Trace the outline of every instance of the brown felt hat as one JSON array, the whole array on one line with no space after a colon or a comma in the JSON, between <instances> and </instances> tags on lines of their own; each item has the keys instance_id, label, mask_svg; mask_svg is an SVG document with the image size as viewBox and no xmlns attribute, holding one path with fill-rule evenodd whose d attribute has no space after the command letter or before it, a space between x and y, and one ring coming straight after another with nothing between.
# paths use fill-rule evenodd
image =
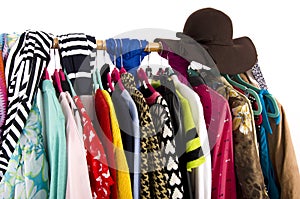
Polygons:
<instances>
[{"instance_id":1,"label":"brown felt hat","mask_svg":"<svg viewBox=\"0 0 300 199\"><path fill-rule=\"evenodd\" d=\"M226 74L236 74L244 72L248 70L256 64L257 60L257 54L256 49L250 38L246 37L242 37L233 39L233 32L232 21L227 15L220 11L212 8L205 8L196 11L189 16L184 26L183 33L189 36L195 40L200 44L207 50L214 60L217 66L221 73Z\"/></svg>"}]
</instances>

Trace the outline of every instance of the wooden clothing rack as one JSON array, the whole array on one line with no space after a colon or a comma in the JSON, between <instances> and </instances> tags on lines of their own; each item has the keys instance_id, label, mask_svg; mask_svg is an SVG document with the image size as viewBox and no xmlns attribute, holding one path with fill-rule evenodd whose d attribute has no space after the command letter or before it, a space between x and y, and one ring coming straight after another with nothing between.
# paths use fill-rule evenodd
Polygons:
<instances>
[{"instance_id":1,"label":"wooden clothing rack","mask_svg":"<svg viewBox=\"0 0 300 199\"><path fill-rule=\"evenodd\" d=\"M147 46L145 47L144 51L149 52L159 52L162 50L162 46L161 43L155 42L149 42ZM97 40L96 42L97 48L97 50L106 50L107 48L106 49L106 44L105 40ZM59 48L59 42L58 38L54 38L53 41L53 48Z\"/></svg>"}]
</instances>

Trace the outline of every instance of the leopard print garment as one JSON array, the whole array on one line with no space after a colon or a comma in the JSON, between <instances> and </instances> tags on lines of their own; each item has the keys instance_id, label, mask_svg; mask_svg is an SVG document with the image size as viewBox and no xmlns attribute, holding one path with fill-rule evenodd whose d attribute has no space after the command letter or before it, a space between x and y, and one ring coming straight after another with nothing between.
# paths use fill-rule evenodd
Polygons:
<instances>
[{"instance_id":1,"label":"leopard print garment","mask_svg":"<svg viewBox=\"0 0 300 199\"><path fill-rule=\"evenodd\" d=\"M166 199L170 198L169 193L167 189L167 184L164 170L163 168L161 151L158 138L155 134L155 130L149 110L149 107L146 102L141 91L137 90L134 78L131 73L125 73L121 75L121 80L123 84L126 89L130 94L136 105L139 113L140 128L141 134L141 190L140 194L142 199L147 199L151 198L160 199Z\"/></svg>"},{"instance_id":2,"label":"leopard print garment","mask_svg":"<svg viewBox=\"0 0 300 199\"><path fill-rule=\"evenodd\" d=\"M267 90L268 88L265 80L259 65L258 64L257 62L252 68L252 73L255 79L258 83L261 89L265 89Z\"/></svg>"},{"instance_id":3,"label":"leopard print garment","mask_svg":"<svg viewBox=\"0 0 300 199\"><path fill-rule=\"evenodd\" d=\"M250 109L251 105L249 101L246 97L235 90L229 85L224 85L227 92L225 98L228 99L232 114L232 120L234 148L234 153L235 169L237 176L237 184L240 186L237 186L237 198L252 199L265 199L269 198L265 187L263 174L261 169L260 162L256 147L255 131L255 127L252 121L254 119Z\"/></svg>"}]
</instances>

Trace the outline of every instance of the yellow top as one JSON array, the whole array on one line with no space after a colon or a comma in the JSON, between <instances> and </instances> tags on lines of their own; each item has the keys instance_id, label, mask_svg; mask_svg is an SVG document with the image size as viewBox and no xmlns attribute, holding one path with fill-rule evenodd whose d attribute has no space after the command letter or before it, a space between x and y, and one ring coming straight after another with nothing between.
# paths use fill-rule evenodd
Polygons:
<instances>
[{"instance_id":1,"label":"yellow top","mask_svg":"<svg viewBox=\"0 0 300 199\"><path fill-rule=\"evenodd\" d=\"M183 109L183 124L184 130L186 135L189 139L186 144L186 155L189 156L189 160L187 163L187 170L190 171L194 168L198 167L205 162L205 157L203 154L201 146L200 138L194 123L188 100L184 97L182 96L178 90L176 90L176 93L179 98L181 105ZM200 150L201 152L198 151Z\"/></svg>"},{"instance_id":2,"label":"yellow top","mask_svg":"<svg viewBox=\"0 0 300 199\"><path fill-rule=\"evenodd\" d=\"M131 183L128 165L127 162L123 147L120 129L119 126L113 103L109 94L106 90L102 90L105 99L109 107L110 111L111 124L111 128L113 136L113 139L115 158L117 174L117 183L116 181L118 188L118 198L121 199L132 199L132 194Z\"/></svg>"}]
</instances>

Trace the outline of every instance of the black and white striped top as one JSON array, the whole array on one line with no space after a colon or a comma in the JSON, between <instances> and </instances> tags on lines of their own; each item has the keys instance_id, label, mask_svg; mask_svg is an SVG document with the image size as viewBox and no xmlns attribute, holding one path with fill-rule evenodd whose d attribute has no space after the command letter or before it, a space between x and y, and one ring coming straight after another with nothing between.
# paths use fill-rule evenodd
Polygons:
<instances>
[{"instance_id":1,"label":"black and white striped top","mask_svg":"<svg viewBox=\"0 0 300 199\"><path fill-rule=\"evenodd\" d=\"M7 117L4 128L3 134L1 138L0 155L0 178L1 180L7 169L8 163L18 141L24 127L33 103L42 74L44 67L46 67L50 59L49 51L52 45L53 36L41 31L30 31L30 30L23 33L11 50L6 64L5 73L8 95L8 104Z\"/></svg>"},{"instance_id":2,"label":"black and white striped top","mask_svg":"<svg viewBox=\"0 0 300 199\"><path fill-rule=\"evenodd\" d=\"M94 59L91 54L95 53L96 41L95 37L83 34L84 33L69 33L71 34L60 35L58 36L60 52L62 59L62 67L66 69L67 74L72 83L76 93L79 95L91 94L92 90L92 84L91 71L92 69L90 63Z\"/></svg>"}]
</instances>

